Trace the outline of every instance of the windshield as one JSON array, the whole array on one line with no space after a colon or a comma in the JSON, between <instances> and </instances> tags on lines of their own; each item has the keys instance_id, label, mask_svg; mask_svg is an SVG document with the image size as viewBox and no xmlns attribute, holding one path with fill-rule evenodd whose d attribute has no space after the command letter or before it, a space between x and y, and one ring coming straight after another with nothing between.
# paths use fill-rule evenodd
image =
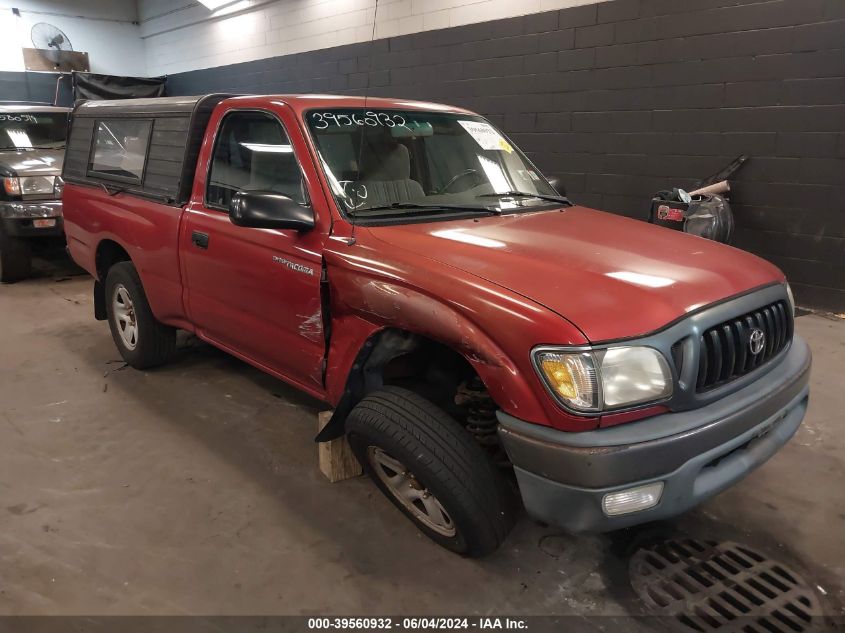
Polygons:
<instances>
[{"instance_id":1,"label":"windshield","mask_svg":"<svg viewBox=\"0 0 845 633\"><path fill-rule=\"evenodd\" d=\"M444 113L391 110L371 110L362 108L311 111L306 114L307 124L316 142L323 167L336 196L349 214L357 216L397 216L419 214L421 210L493 212L531 210L559 202L557 194L517 148L513 146L491 125L479 117Z\"/></svg>"},{"instance_id":2,"label":"windshield","mask_svg":"<svg viewBox=\"0 0 845 633\"><path fill-rule=\"evenodd\" d=\"M32 113L0 113L0 150L34 149L51 148L61 148L65 146L68 114L62 112L44 113L34 112Z\"/></svg>"}]
</instances>

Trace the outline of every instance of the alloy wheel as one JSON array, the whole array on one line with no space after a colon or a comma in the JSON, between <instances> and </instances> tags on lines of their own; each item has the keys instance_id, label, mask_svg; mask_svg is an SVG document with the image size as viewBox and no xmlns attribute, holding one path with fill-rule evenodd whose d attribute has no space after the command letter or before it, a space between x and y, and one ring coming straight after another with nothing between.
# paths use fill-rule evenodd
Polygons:
<instances>
[{"instance_id":1,"label":"alloy wheel","mask_svg":"<svg viewBox=\"0 0 845 633\"><path fill-rule=\"evenodd\" d=\"M117 284L114 289L112 301L112 310L116 323L119 335L127 349L134 350L138 343L138 328L134 304L128 291L123 284Z\"/></svg>"},{"instance_id":2,"label":"alloy wheel","mask_svg":"<svg viewBox=\"0 0 845 633\"><path fill-rule=\"evenodd\" d=\"M436 497L399 461L380 448L372 445L367 448L368 459L379 479L396 499L422 524L441 535L452 538L456 533L456 529L451 517Z\"/></svg>"}]
</instances>

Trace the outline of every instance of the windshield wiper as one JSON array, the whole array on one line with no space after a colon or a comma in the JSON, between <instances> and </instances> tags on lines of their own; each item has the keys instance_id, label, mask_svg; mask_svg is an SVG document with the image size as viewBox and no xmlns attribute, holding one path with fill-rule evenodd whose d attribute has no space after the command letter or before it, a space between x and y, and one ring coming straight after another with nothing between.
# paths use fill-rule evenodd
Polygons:
<instances>
[{"instance_id":1,"label":"windshield wiper","mask_svg":"<svg viewBox=\"0 0 845 633\"><path fill-rule=\"evenodd\" d=\"M484 194L481 194L475 197L495 197L499 198L510 197L531 197L549 201L556 202L572 206L572 204L566 197L549 195L516 191L508 191L504 192L500 192Z\"/></svg>"},{"instance_id":2,"label":"windshield wiper","mask_svg":"<svg viewBox=\"0 0 845 633\"><path fill-rule=\"evenodd\" d=\"M424 204L409 202L396 202L386 205L381 205L349 211L351 215L357 215L373 211L410 210L433 211L466 211L482 213L495 214L499 213L498 209L486 206L474 205L438 204Z\"/></svg>"}]
</instances>

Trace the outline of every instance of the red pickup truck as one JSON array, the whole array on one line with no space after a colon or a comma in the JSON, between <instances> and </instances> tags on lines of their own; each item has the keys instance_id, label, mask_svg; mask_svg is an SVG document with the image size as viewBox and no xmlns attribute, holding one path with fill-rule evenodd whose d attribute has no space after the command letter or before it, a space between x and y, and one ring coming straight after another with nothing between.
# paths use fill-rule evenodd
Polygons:
<instances>
[{"instance_id":1,"label":"red pickup truck","mask_svg":"<svg viewBox=\"0 0 845 633\"><path fill-rule=\"evenodd\" d=\"M773 455L796 431L807 409L810 351L793 330L794 306L788 284L778 268L741 250L569 203L505 135L483 118L460 108L401 100L329 96L208 96L90 102L75 107L63 176L65 225L71 256L94 276L95 317L108 320L116 346L128 364L143 370L167 362L175 351L175 329L183 329L332 405L335 414L316 441L346 436L363 467L389 499L433 540L457 552L476 557L494 551L505 538L522 503L532 517L574 531L605 531L676 515L730 486Z\"/></svg>"}]
</instances>

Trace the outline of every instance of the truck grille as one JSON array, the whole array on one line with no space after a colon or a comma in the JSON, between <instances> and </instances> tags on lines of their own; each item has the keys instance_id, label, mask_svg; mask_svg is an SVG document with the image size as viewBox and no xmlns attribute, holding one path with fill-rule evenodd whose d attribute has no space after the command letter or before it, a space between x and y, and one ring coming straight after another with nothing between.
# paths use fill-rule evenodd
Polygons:
<instances>
[{"instance_id":1,"label":"truck grille","mask_svg":"<svg viewBox=\"0 0 845 633\"><path fill-rule=\"evenodd\" d=\"M785 301L778 301L746 314L724 322L705 331L700 338L700 352L696 391L701 392L711 389L748 373L760 366L784 349L792 337L793 325L791 310ZM762 348L756 353L752 353L752 334L758 329L763 334Z\"/></svg>"}]
</instances>

